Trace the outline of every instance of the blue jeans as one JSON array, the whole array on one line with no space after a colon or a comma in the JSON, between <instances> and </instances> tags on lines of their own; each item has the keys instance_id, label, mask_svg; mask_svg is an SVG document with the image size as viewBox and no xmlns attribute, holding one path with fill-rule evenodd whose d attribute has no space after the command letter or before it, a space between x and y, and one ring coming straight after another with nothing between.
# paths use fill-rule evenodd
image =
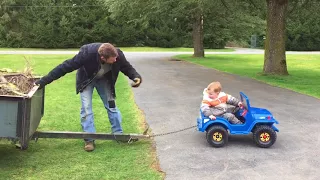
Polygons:
<instances>
[{"instance_id":1,"label":"blue jeans","mask_svg":"<svg viewBox=\"0 0 320 180\"><path fill-rule=\"evenodd\" d=\"M92 100L93 90L95 87L107 111L110 123L111 123L111 127L112 133L122 133L123 131L121 125L122 119L121 114L118 108L117 107L111 108L110 109L108 101L114 100L115 99L111 96L111 92L107 82L105 79L97 79L93 81L80 93L82 106L81 109L80 115L81 119L81 125L84 132L95 133L96 131L94 124L94 117L92 109ZM93 139L85 139L85 141L93 141Z\"/></svg>"}]
</instances>

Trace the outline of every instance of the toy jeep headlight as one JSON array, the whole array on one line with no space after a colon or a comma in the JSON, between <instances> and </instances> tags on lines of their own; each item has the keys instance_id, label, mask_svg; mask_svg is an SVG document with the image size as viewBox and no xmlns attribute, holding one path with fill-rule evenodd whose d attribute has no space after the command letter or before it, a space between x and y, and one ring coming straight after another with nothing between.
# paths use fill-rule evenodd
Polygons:
<instances>
[{"instance_id":1,"label":"toy jeep headlight","mask_svg":"<svg viewBox=\"0 0 320 180\"><path fill-rule=\"evenodd\" d=\"M274 118L270 115L266 116L262 116L258 118L261 119L272 120Z\"/></svg>"}]
</instances>

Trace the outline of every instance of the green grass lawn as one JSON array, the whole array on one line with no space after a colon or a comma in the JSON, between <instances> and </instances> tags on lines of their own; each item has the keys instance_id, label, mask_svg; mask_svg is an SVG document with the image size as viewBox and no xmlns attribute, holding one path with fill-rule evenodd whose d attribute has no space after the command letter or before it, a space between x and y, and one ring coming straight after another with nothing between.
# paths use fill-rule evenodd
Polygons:
<instances>
[{"instance_id":1,"label":"green grass lawn","mask_svg":"<svg viewBox=\"0 0 320 180\"><path fill-rule=\"evenodd\" d=\"M148 180L153 179L163 179L162 174L156 169L157 163L155 151L152 147L152 141L148 140L143 140L130 144L99 140L96 141L97 146L95 151L88 153L83 150L83 140L75 139L39 139L38 142L31 141L28 149L24 151L17 149L8 140L0 140L0 168L1 174L0 179L41 179L45 180L50 179L89 179L93 180L98 179L144 179ZM38 130L61 131L81 131L79 112L81 104L79 95L75 95L75 72L73 72L46 86L45 107L45 114L41 121ZM141 112L135 104L133 94L125 76L121 75L118 80L117 85L117 104L123 116L123 128L125 133L142 133L143 129L144 118ZM41 75L45 75L50 70L64 60L71 57L67 55L31 55L31 63L36 74ZM95 91L93 102L93 110L95 114L95 123L97 132L110 132L110 124L107 118L107 113L102 104L102 103ZM0 55L1 63L0 68L9 68L17 70L22 70L25 66L25 61L22 55Z\"/></svg>"},{"instance_id":2,"label":"green grass lawn","mask_svg":"<svg viewBox=\"0 0 320 180\"><path fill-rule=\"evenodd\" d=\"M261 75L262 69L263 69L264 57L263 55L206 55L206 58L194 58L189 55L176 55L175 58L184 60L201 65L222 71L231 73L256 79L267 83L273 85L288 89L315 97L320 98L320 83L319 79L320 75L320 55L287 55L287 63L288 69L290 76L269 76Z\"/></svg>"},{"instance_id":3,"label":"green grass lawn","mask_svg":"<svg viewBox=\"0 0 320 180\"><path fill-rule=\"evenodd\" d=\"M193 52L193 48L167 48L149 47L121 47L120 46L121 50L129 52ZM73 51L77 51L80 50L76 48L68 49L48 49L30 48L0 48L0 51L29 51L27 50L34 51ZM234 49L226 48L224 49L205 49L206 52L230 52L234 51Z\"/></svg>"}]
</instances>

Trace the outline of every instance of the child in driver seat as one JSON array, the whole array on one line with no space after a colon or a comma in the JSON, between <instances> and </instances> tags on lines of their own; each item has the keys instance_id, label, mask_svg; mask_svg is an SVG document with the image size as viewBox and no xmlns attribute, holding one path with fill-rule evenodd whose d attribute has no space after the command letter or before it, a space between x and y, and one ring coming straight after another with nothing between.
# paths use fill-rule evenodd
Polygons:
<instances>
[{"instance_id":1,"label":"child in driver seat","mask_svg":"<svg viewBox=\"0 0 320 180\"><path fill-rule=\"evenodd\" d=\"M232 124L243 124L233 113L234 109L238 106L241 107L243 106L241 101L234 97L221 91L222 89L220 82L212 82L204 89L203 94L203 98L201 106L201 110L205 116L206 116L213 120L217 117L221 117L226 119ZM228 104L235 106L236 107L228 107L227 103Z\"/></svg>"}]
</instances>

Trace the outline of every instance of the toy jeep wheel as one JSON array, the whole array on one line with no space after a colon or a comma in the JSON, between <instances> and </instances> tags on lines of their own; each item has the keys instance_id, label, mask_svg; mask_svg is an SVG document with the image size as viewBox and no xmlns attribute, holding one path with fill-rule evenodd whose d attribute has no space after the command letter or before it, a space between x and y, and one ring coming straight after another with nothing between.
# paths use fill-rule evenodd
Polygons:
<instances>
[{"instance_id":1,"label":"toy jeep wheel","mask_svg":"<svg viewBox=\"0 0 320 180\"><path fill-rule=\"evenodd\" d=\"M277 136L276 132L270 126L266 125L262 125L257 127L256 127L253 132L253 136L254 140L257 145L258 146L263 148L267 148L271 146L275 143Z\"/></svg>"},{"instance_id":2,"label":"toy jeep wheel","mask_svg":"<svg viewBox=\"0 0 320 180\"><path fill-rule=\"evenodd\" d=\"M221 147L225 145L228 141L228 134L227 130L223 127L219 125L212 125L207 131L207 136L206 134L207 141L211 146L216 147Z\"/></svg>"}]
</instances>

